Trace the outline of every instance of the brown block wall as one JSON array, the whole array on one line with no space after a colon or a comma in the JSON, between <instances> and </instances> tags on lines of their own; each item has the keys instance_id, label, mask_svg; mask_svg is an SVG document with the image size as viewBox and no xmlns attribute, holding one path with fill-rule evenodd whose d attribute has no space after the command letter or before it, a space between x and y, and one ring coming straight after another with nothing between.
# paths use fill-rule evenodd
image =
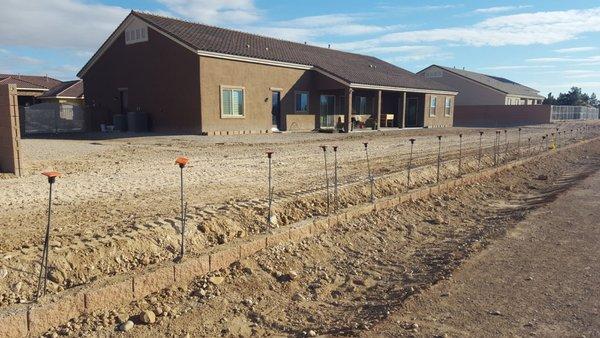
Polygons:
<instances>
[{"instance_id":1,"label":"brown block wall","mask_svg":"<svg viewBox=\"0 0 600 338\"><path fill-rule=\"evenodd\" d=\"M19 115L16 84L2 84L0 87L0 172L9 173L13 173L20 176L22 167L19 146L20 139L19 120Z\"/></svg>"},{"instance_id":2,"label":"brown block wall","mask_svg":"<svg viewBox=\"0 0 600 338\"><path fill-rule=\"evenodd\" d=\"M532 106L518 105L509 106L503 105L483 105L477 106L472 105L468 106L455 106L454 126L461 127L503 127L550 123L551 111L551 106L547 105L530 105Z\"/></svg>"}]
</instances>

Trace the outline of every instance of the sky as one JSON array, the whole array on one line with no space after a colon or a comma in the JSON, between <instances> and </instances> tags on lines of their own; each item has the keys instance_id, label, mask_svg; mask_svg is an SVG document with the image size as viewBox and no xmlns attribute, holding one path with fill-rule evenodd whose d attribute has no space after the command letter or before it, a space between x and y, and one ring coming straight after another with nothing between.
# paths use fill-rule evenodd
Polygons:
<instances>
[{"instance_id":1,"label":"sky","mask_svg":"<svg viewBox=\"0 0 600 338\"><path fill-rule=\"evenodd\" d=\"M285 39L375 56L405 69L416 72L432 64L461 68L507 78L539 90L541 94L565 92L572 86L581 87L584 92L600 94L600 0L490 1L427 1L345 0L341 1L299 0L127 0L0 0L0 73L47 75L63 80L74 79L79 70L132 9Z\"/></svg>"}]
</instances>

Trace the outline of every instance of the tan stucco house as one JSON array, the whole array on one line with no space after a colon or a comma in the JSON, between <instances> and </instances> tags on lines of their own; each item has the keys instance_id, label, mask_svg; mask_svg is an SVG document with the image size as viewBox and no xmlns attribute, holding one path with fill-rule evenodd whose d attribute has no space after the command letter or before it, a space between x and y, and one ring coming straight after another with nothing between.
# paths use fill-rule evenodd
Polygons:
<instances>
[{"instance_id":1,"label":"tan stucco house","mask_svg":"<svg viewBox=\"0 0 600 338\"><path fill-rule=\"evenodd\" d=\"M505 78L493 76L460 69L436 65L432 65L417 73L423 77L446 85L456 89L459 93L456 98L456 105L464 106L485 105L538 105L542 104L544 97L539 95L539 91L512 81Z\"/></svg>"},{"instance_id":2,"label":"tan stucco house","mask_svg":"<svg viewBox=\"0 0 600 338\"><path fill-rule=\"evenodd\" d=\"M96 128L101 123L110 123L114 115L135 111L145 112L149 117L151 130L210 134L266 132L274 128L287 131L325 129L351 130L358 128L451 126L456 91L443 84L432 81L373 57L287 41L150 14L132 11L80 71L78 76L83 79L86 105L92 112L93 124Z\"/></svg>"}]
</instances>

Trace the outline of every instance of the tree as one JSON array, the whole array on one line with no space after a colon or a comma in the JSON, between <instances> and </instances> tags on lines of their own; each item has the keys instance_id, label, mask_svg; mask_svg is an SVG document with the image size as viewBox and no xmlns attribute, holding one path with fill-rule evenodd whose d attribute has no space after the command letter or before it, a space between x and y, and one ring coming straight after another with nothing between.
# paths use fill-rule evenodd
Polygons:
<instances>
[{"instance_id":1,"label":"tree","mask_svg":"<svg viewBox=\"0 0 600 338\"><path fill-rule=\"evenodd\" d=\"M543 104L546 105L555 105L557 104L557 100L556 99L553 95L552 93L548 93L547 98L544 99Z\"/></svg>"}]
</instances>

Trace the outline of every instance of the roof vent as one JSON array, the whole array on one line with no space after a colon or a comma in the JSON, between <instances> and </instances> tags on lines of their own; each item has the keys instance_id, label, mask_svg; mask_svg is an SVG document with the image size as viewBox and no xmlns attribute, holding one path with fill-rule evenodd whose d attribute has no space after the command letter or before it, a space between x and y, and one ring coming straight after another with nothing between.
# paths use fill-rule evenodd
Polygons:
<instances>
[{"instance_id":1,"label":"roof vent","mask_svg":"<svg viewBox=\"0 0 600 338\"><path fill-rule=\"evenodd\" d=\"M247 44L246 47L249 48L250 48L250 44Z\"/></svg>"},{"instance_id":2,"label":"roof vent","mask_svg":"<svg viewBox=\"0 0 600 338\"><path fill-rule=\"evenodd\" d=\"M270 49L267 47L265 47L265 50L268 51Z\"/></svg>"}]
</instances>

